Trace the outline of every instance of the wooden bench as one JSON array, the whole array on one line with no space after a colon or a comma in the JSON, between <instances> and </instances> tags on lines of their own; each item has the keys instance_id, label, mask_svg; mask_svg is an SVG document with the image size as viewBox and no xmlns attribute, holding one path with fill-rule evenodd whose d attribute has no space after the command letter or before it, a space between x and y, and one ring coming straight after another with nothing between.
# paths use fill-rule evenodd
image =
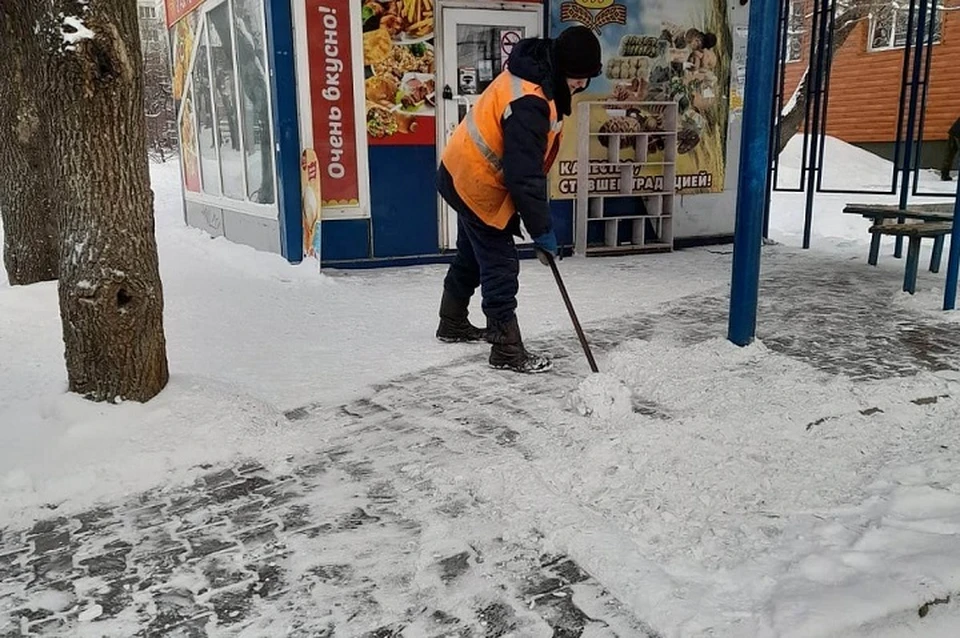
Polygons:
<instances>
[{"instance_id":1,"label":"wooden bench","mask_svg":"<svg viewBox=\"0 0 960 638\"><path fill-rule=\"evenodd\" d=\"M952 223L953 217L953 203L921 204L916 204L903 208L894 205L874 204L863 204L851 203L844 208L843 213L858 215L870 220L875 228L891 221L901 219L911 219L926 222L939 222ZM941 263L945 236L948 232L933 235L934 245L929 270L934 273L938 273ZM876 266L879 258L881 234L873 233L868 259L868 264ZM883 233L896 235L896 233Z\"/></svg>"},{"instance_id":2,"label":"wooden bench","mask_svg":"<svg viewBox=\"0 0 960 638\"><path fill-rule=\"evenodd\" d=\"M870 264L875 265L879 251L880 238L884 235L907 238L909 242L905 270L903 290L911 294L915 293L921 242L922 238L935 238L935 243L930 268L931 272L938 272L942 254L944 237L952 231L952 222L928 222L893 224L876 224L869 229L872 235L870 259Z\"/></svg>"}]
</instances>

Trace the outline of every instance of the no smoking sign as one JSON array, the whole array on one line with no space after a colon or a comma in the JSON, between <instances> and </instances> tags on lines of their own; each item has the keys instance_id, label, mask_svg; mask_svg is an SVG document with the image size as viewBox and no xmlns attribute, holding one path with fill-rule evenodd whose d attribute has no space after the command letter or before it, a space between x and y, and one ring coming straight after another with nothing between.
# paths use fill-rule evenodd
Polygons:
<instances>
[{"instance_id":1,"label":"no smoking sign","mask_svg":"<svg viewBox=\"0 0 960 638\"><path fill-rule=\"evenodd\" d=\"M501 63L502 69L506 67L507 59L515 44L516 44L522 39L522 32L517 29L506 29L500 31L500 41Z\"/></svg>"}]
</instances>

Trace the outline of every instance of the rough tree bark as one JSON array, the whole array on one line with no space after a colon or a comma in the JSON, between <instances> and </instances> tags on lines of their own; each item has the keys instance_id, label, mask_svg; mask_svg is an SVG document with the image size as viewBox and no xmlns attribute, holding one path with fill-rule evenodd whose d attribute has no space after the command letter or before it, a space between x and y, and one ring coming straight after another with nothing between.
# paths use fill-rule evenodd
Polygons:
<instances>
[{"instance_id":1,"label":"rough tree bark","mask_svg":"<svg viewBox=\"0 0 960 638\"><path fill-rule=\"evenodd\" d=\"M60 269L59 292L69 389L97 401L132 400L145 402L160 392L169 380L163 325L163 296L159 273L146 145L142 70L136 0L42 0L49 11L37 37L45 44L59 100L47 115L52 124L55 151L59 158L56 177L60 201Z\"/></svg>"},{"instance_id":2,"label":"rough tree bark","mask_svg":"<svg viewBox=\"0 0 960 638\"><path fill-rule=\"evenodd\" d=\"M778 151L782 152L791 139L800 131L804 123L808 93L808 86L812 79L813 70L810 65L816 64L816 60L808 61L808 65L788 103L789 107L781 115L781 120ZM844 6L838 4L839 11L835 18L833 39L830 43L831 59L835 59L837 53L860 23L865 23L877 0L855 0ZM811 37L816 37L816 33L811 33Z\"/></svg>"},{"instance_id":3,"label":"rough tree bark","mask_svg":"<svg viewBox=\"0 0 960 638\"><path fill-rule=\"evenodd\" d=\"M57 279L59 265L56 218L51 193L47 136L41 121L38 100L44 96L39 90L37 69L40 53L32 36L39 12L36 0L0 0L0 208L4 229L4 265L11 285L25 285Z\"/></svg>"}]
</instances>

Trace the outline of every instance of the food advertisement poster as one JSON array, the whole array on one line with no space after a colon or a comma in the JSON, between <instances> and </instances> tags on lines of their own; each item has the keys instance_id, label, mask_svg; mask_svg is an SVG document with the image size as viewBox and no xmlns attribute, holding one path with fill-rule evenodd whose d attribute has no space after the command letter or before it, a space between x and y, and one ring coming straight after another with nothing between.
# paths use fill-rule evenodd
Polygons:
<instances>
[{"instance_id":1,"label":"food advertisement poster","mask_svg":"<svg viewBox=\"0 0 960 638\"><path fill-rule=\"evenodd\" d=\"M436 110L434 31L435 0L363 0L361 12L363 38L365 110L365 123L369 145L434 145L436 137L435 124Z\"/></svg>"},{"instance_id":2,"label":"food advertisement poster","mask_svg":"<svg viewBox=\"0 0 960 638\"><path fill-rule=\"evenodd\" d=\"M311 97L313 124L314 149L322 170L320 176L320 190L323 207L350 207L358 205L360 187L357 146L353 72L351 60L351 23L350 0L307 0L306 4Z\"/></svg>"},{"instance_id":3,"label":"food advertisement poster","mask_svg":"<svg viewBox=\"0 0 960 638\"><path fill-rule=\"evenodd\" d=\"M301 205L303 236L303 251L305 256L318 258L320 254L321 210L320 175L321 169L315 150L307 148L301 153Z\"/></svg>"},{"instance_id":4,"label":"food advertisement poster","mask_svg":"<svg viewBox=\"0 0 960 638\"><path fill-rule=\"evenodd\" d=\"M183 98L183 93L190 70L189 66L195 45L196 33L199 13L195 12L178 22L171 30L173 43L173 85L172 90L174 99L179 100Z\"/></svg>"},{"instance_id":5,"label":"food advertisement poster","mask_svg":"<svg viewBox=\"0 0 960 638\"><path fill-rule=\"evenodd\" d=\"M165 11L166 21L168 28L198 7L205 0L165 0Z\"/></svg>"},{"instance_id":6,"label":"food advertisement poster","mask_svg":"<svg viewBox=\"0 0 960 638\"><path fill-rule=\"evenodd\" d=\"M187 191L200 192L200 171L196 132L194 128L193 100L186 88L190 70L190 64L196 44L199 15L197 10L185 15L181 14L171 30L171 38L173 45L173 81L172 92L180 119L180 138L184 185Z\"/></svg>"},{"instance_id":7,"label":"food advertisement poster","mask_svg":"<svg viewBox=\"0 0 960 638\"><path fill-rule=\"evenodd\" d=\"M570 26L581 25L591 28L601 41L604 68L601 76L593 80L587 90L574 98L574 116L565 122L563 139L558 159L551 173L551 198L572 199L577 195L577 144L576 125L577 103L582 100L603 101L677 102L679 113L677 187L684 194L722 192L724 184L732 43L726 0L679 0L621 4L613 0L563 0L551 5L550 26L554 37ZM652 126L658 126L656 114L634 109L622 110L594 108L592 129L604 132L641 132ZM591 157L599 161L607 155L598 138L591 141ZM658 162L659 149L649 148L648 160ZM598 166L590 172L600 174L604 167Z\"/></svg>"},{"instance_id":8,"label":"food advertisement poster","mask_svg":"<svg viewBox=\"0 0 960 638\"><path fill-rule=\"evenodd\" d=\"M180 104L181 113L180 130L181 150L184 186L189 191L199 193L201 189L200 176L199 156L197 144L197 136L194 127L194 119L192 97L189 92Z\"/></svg>"}]
</instances>

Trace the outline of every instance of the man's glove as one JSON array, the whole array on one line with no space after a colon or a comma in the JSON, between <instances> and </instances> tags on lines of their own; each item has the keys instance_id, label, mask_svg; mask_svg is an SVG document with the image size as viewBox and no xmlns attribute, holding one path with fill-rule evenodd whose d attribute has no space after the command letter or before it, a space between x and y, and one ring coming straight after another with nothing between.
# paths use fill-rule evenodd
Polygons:
<instances>
[{"instance_id":1,"label":"man's glove","mask_svg":"<svg viewBox=\"0 0 960 638\"><path fill-rule=\"evenodd\" d=\"M546 233L532 239L536 250L538 259L545 265L549 265L549 261L546 255L558 256L558 244L556 236L552 229Z\"/></svg>"}]
</instances>

